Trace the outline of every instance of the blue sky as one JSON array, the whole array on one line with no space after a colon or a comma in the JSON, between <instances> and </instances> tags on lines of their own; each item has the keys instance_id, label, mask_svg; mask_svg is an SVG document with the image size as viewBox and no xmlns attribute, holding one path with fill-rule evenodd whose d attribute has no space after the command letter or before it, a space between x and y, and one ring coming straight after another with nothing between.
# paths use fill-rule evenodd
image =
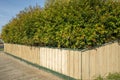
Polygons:
<instances>
[{"instance_id":1,"label":"blue sky","mask_svg":"<svg viewBox=\"0 0 120 80\"><path fill-rule=\"evenodd\" d=\"M25 10L23 9L30 6L35 6L36 4L41 6L42 8L44 6L45 0L0 0L0 31L1 33L2 26L3 26L9 22L12 18L16 16L16 14L18 14L21 10Z\"/></svg>"}]
</instances>

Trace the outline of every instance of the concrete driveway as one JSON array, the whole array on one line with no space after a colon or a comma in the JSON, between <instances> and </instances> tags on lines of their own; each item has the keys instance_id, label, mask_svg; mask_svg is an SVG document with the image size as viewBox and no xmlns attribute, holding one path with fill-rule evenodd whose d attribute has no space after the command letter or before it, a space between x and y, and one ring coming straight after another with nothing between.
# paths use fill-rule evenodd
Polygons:
<instances>
[{"instance_id":1,"label":"concrete driveway","mask_svg":"<svg viewBox=\"0 0 120 80\"><path fill-rule=\"evenodd\" d=\"M40 70L29 65L25 63L15 59L13 57L9 56L2 52L0 52L0 80L64 80L50 73L46 72L42 70Z\"/></svg>"}]
</instances>

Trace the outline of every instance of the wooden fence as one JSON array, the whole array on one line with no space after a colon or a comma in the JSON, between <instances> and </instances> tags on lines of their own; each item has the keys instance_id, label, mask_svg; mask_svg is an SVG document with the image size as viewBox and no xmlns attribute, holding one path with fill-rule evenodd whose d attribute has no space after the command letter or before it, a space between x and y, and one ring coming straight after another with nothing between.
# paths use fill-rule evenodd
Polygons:
<instances>
[{"instance_id":1,"label":"wooden fence","mask_svg":"<svg viewBox=\"0 0 120 80\"><path fill-rule=\"evenodd\" d=\"M21 45L13 44L4 44L4 51L11 54L21 58L23 59L39 65L63 74L74 78L78 80L78 79L89 80L87 79L91 80L99 76L99 75L104 76L105 76L109 73L120 72L120 46L117 41L112 43L108 44L94 49L82 51L75 50L61 49L54 48L38 47L34 47Z\"/></svg>"}]
</instances>

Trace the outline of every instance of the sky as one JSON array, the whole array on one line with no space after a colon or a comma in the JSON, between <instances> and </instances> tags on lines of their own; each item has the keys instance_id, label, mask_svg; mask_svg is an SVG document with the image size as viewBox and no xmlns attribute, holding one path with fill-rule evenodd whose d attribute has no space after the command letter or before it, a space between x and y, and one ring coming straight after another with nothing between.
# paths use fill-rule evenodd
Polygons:
<instances>
[{"instance_id":1,"label":"sky","mask_svg":"<svg viewBox=\"0 0 120 80\"><path fill-rule=\"evenodd\" d=\"M32 6L36 6L36 4L42 6L40 7L44 7L45 0L0 0L0 32L1 34L2 27L6 24L13 18L17 15L15 14L17 14L22 10L23 10L27 7Z\"/></svg>"}]
</instances>

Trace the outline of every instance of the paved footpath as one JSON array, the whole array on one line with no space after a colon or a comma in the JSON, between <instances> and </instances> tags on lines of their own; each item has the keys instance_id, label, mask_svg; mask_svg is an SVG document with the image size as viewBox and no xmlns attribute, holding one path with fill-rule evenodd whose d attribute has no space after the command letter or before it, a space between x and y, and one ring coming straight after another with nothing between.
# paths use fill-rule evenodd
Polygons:
<instances>
[{"instance_id":1,"label":"paved footpath","mask_svg":"<svg viewBox=\"0 0 120 80\"><path fill-rule=\"evenodd\" d=\"M15 59L12 57L7 55L2 52L0 52L0 80L64 80L50 73L48 73L42 70L40 70L25 63Z\"/></svg>"}]
</instances>

